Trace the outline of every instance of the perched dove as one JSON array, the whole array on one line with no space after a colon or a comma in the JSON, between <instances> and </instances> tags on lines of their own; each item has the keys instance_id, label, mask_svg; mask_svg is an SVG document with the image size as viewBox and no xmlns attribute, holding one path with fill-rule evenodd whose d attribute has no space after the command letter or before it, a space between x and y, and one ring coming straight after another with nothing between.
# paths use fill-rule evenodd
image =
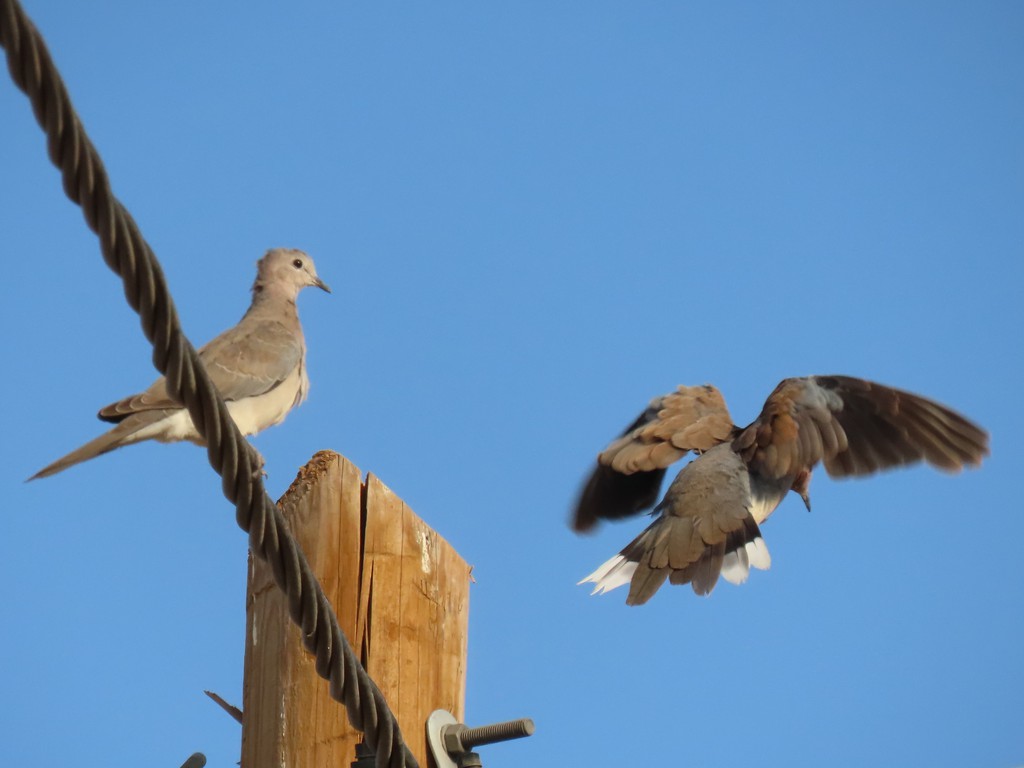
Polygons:
<instances>
[{"instance_id":1,"label":"perched dove","mask_svg":"<svg viewBox=\"0 0 1024 768\"><path fill-rule=\"evenodd\" d=\"M768 398L759 417L745 429L734 426L720 392L712 386L679 387L677 392L652 400L647 410L598 456L598 464L586 482L574 510L572 525L578 533L592 529L600 519L619 519L653 506L667 467L693 450L699 456L683 467L653 512L659 517L620 552L579 583L594 582L596 594L630 583L627 605L644 604L667 579L673 584L690 583L697 594L710 594L720 575L735 585L746 581L750 566L767 570L771 561L758 527L777 507L790 489L799 494L810 510L809 487L812 469L820 460L831 477L859 476L923 461L950 473L979 463L989 453L987 432L953 411L926 398L863 380L844 376L815 376L783 380Z\"/></svg>"},{"instance_id":2,"label":"perched dove","mask_svg":"<svg viewBox=\"0 0 1024 768\"><path fill-rule=\"evenodd\" d=\"M212 381L227 404L228 410L242 434L248 436L281 422L290 410L305 399L309 384L305 366L305 343L296 307L297 294L306 286L315 286L329 292L329 288L317 275L313 260L304 252L292 249L271 249L258 261L251 305L239 323L199 349L199 355ZM99 410L99 419L118 424L114 428L39 471L30 480L50 476L76 464L123 446L146 440L169 442L187 440L198 444L202 441L186 409L169 398L164 379L160 378L144 392L124 399Z\"/></svg>"}]
</instances>

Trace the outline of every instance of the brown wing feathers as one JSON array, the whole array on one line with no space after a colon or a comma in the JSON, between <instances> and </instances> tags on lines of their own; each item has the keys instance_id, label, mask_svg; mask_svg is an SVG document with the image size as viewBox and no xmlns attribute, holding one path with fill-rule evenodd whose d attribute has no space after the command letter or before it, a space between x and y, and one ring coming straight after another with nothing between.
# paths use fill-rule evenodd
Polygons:
<instances>
[{"instance_id":1,"label":"brown wing feathers","mask_svg":"<svg viewBox=\"0 0 1024 768\"><path fill-rule=\"evenodd\" d=\"M836 477L865 475L881 470L924 461L946 471L957 471L966 465L977 465L988 452L987 433L955 412L923 397L860 379L842 376L820 376L784 380L768 399L758 419L742 431L732 444L753 469L771 477L785 477L822 461L830 475Z\"/></svg>"},{"instance_id":2,"label":"brown wing feathers","mask_svg":"<svg viewBox=\"0 0 1024 768\"><path fill-rule=\"evenodd\" d=\"M689 387L680 386L676 392L654 399L643 414L599 455L599 463L626 474L665 468L692 451L705 451L729 438L733 428L732 421L720 392L710 385Z\"/></svg>"},{"instance_id":3,"label":"brown wing feathers","mask_svg":"<svg viewBox=\"0 0 1024 768\"><path fill-rule=\"evenodd\" d=\"M602 519L618 519L639 513L656 503L666 468L680 459L690 451L704 451L728 439L734 430L731 419L720 392L710 385L689 387L680 386L676 392L652 400L647 409L615 440L599 455L597 465L585 483L574 509L571 524L576 533L590 530Z\"/></svg>"},{"instance_id":4,"label":"brown wing feathers","mask_svg":"<svg viewBox=\"0 0 1024 768\"><path fill-rule=\"evenodd\" d=\"M624 475L608 467L598 465L592 472L580 493L573 515L571 524L574 531L580 533L592 530L601 519L613 520L637 514L654 506L657 500L666 469Z\"/></svg>"},{"instance_id":5,"label":"brown wing feathers","mask_svg":"<svg viewBox=\"0 0 1024 768\"><path fill-rule=\"evenodd\" d=\"M863 475L880 470L911 464L922 460L942 470L955 472L966 466L978 465L988 453L988 437L986 432L957 413L935 402L914 394L870 382L843 376L827 376L814 378L817 384L835 391L842 401L842 407L832 415L847 435L849 443L847 451L824 456L826 469L833 476Z\"/></svg>"}]
</instances>

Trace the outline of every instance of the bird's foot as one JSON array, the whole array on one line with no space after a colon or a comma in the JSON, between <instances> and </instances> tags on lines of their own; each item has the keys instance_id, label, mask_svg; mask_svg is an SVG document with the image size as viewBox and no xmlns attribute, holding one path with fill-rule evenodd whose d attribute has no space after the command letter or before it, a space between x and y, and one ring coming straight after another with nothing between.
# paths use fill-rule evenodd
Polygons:
<instances>
[{"instance_id":1,"label":"bird's foot","mask_svg":"<svg viewBox=\"0 0 1024 768\"><path fill-rule=\"evenodd\" d=\"M250 443L248 445L250 457L250 461L253 468L252 473L253 478L262 480L268 477L268 475L264 468L266 463L264 458L258 450Z\"/></svg>"}]
</instances>

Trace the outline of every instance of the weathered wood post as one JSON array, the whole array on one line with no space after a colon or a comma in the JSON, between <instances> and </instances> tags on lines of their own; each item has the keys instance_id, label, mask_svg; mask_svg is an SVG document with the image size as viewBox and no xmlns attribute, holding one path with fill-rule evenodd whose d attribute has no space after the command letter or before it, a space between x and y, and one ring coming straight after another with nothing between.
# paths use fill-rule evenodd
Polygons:
<instances>
[{"instance_id":1,"label":"weathered wood post","mask_svg":"<svg viewBox=\"0 0 1024 768\"><path fill-rule=\"evenodd\" d=\"M428 765L424 724L430 712L441 707L463 720L468 624L469 567L451 547L372 474L362 484L359 469L338 454L324 450L311 459L278 503L337 614L340 625L394 712L410 749L424 768ZM246 616L247 624L243 700L242 768L346 766L353 760L361 735L350 726L343 706L328 697L327 683L315 674L312 656L302 648L298 629L289 621L284 597L273 585L270 569L250 556Z\"/></svg>"}]
</instances>

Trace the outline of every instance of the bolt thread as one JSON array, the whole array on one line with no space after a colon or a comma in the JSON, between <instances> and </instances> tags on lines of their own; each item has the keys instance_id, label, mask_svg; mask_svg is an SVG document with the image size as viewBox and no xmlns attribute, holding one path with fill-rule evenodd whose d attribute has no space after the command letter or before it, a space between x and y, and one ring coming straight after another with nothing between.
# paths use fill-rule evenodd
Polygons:
<instances>
[{"instance_id":1,"label":"bolt thread","mask_svg":"<svg viewBox=\"0 0 1024 768\"><path fill-rule=\"evenodd\" d=\"M459 732L459 738L465 750L471 750L478 746L525 737L532 735L535 729L533 721L527 717L519 719L480 727L468 728Z\"/></svg>"}]
</instances>

